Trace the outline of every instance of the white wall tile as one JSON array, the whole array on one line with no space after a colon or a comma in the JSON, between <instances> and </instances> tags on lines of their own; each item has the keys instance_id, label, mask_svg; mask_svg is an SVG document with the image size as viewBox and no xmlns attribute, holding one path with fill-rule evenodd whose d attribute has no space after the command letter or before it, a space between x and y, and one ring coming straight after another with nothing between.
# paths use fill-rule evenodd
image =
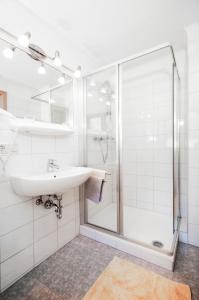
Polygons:
<instances>
[{"instance_id":1,"label":"white wall tile","mask_svg":"<svg viewBox=\"0 0 199 300\"><path fill-rule=\"evenodd\" d=\"M190 186L189 191L189 204L192 208L192 206L196 207L194 206L199 206L199 186L191 185L190 183L189 188ZM199 220L199 215L198 218Z\"/></svg>"},{"instance_id":2,"label":"white wall tile","mask_svg":"<svg viewBox=\"0 0 199 300\"><path fill-rule=\"evenodd\" d=\"M150 162L138 162L137 165L137 174L140 175L149 176L153 176L154 172L154 163Z\"/></svg>"},{"instance_id":3,"label":"white wall tile","mask_svg":"<svg viewBox=\"0 0 199 300\"><path fill-rule=\"evenodd\" d=\"M58 229L58 248L60 248L62 247L70 241L76 236L76 223L74 218L72 221L62 226Z\"/></svg>"},{"instance_id":4,"label":"white wall tile","mask_svg":"<svg viewBox=\"0 0 199 300\"><path fill-rule=\"evenodd\" d=\"M75 202L74 202L70 204L64 207L63 206L62 219L58 220L58 227L60 227L68 223L74 219L75 219Z\"/></svg>"},{"instance_id":5,"label":"white wall tile","mask_svg":"<svg viewBox=\"0 0 199 300\"><path fill-rule=\"evenodd\" d=\"M198 90L199 73L199 72L193 72L195 73L191 73L191 78L189 76L189 91L190 93L197 92L198 92L199 88ZM191 70L189 71L191 72Z\"/></svg>"},{"instance_id":6,"label":"white wall tile","mask_svg":"<svg viewBox=\"0 0 199 300\"><path fill-rule=\"evenodd\" d=\"M27 248L23 251L12 257L1 264L1 289L4 289L14 282L27 272L33 267L33 246Z\"/></svg>"},{"instance_id":7,"label":"white wall tile","mask_svg":"<svg viewBox=\"0 0 199 300\"><path fill-rule=\"evenodd\" d=\"M0 241L1 247L1 262L16 254L20 251L23 250L33 244L33 223L30 223L5 235L1 237Z\"/></svg>"},{"instance_id":8,"label":"white wall tile","mask_svg":"<svg viewBox=\"0 0 199 300\"><path fill-rule=\"evenodd\" d=\"M189 130L199 130L199 112L190 112L189 115Z\"/></svg>"},{"instance_id":9,"label":"white wall tile","mask_svg":"<svg viewBox=\"0 0 199 300\"><path fill-rule=\"evenodd\" d=\"M137 173L137 169L136 162L130 163L132 162L124 161L123 160L122 168L122 172L123 174L127 173L136 175L135 174Z\"/></svg>"},{"instance_id":10,"label":"white wall tile","mask_svg":"<svg viewBox=\"0 0 199 300\"><path fill-rule=\"evenodd\" d=\"M32 153L51 153L55 152L55 138L46 136L32 136Z\"/></svg>"},{"instance_id":11,"label":"white wall tile","mask_svg":"<svg viewBox=\"0 0 199 300\"><path fill-rule=\"evenodd\" d=\"M3 144L11 144L15 141L16 135L15 133L10 131L11 130L5 129L1 129L0 132L0 143Z\"/></svg>"},{"instance_id":12,"label":"white wall tile","mask_svg":"<svg viewBox=\"0 0 199 300\"><path fill-rule=\"evenodd\" d=\"M136 187L136 180L137 182L136 177L136 175L127 173L124 173L123 176L123 184L126 186L130 186L134 187L132 186Z\"/></svg>"},{"instance_id":13,"label":"white wall tile","mask_svg":"<svg viewBox=\"0 0 199 300\"><path fill-rule=\"evenodd\" d=\"M173 183L172 178L167 178L155 177L154 180L154 189L157 190L167 192L172 191L173 187Z\"/></svg>"},{"instance_id":14,"label":"white wall tile","mask_svg":"<svg viewBox=\"0 0 199 300\"><path fill-rule=\"evenodd\" d=\"M137 200L137 190L136 186L131 186L131 185L129 186L124 186L123 191L122 197L123 201L125 204L126 205L132 206L136 206Z\"/></svg>"},{"instance_id":15,"label":"white wall tile","mask_svg":"<svg viewBox=\"0 0 199 300\"><path fill-rule=\"evenodd\" d=\"M25 134L25 133L23 134L18 134L16 142L17 146L18 153L21 154L30 154L31 152L31 136L29 134Z\"/></svg>"},{"instance_id":16,"label":"white wall tile","mask_svg":"<svg viewBox=\"0 0 199 300\"><path fill-rule=\"evenodd\" d=\"M10 232L21 226L22 226L33 221L33 214L32 201L30 200L16 205L5 208L0 209L0 236Z\"/></svg>"},{"instance_id":17,"label":"white wall tile","mask_svg":"<svg viewBox=\"0 0 199 300\"><path fill-rule=\"evenodd\" d=\"M147 152L146 149L141 149L137 151L136 160L138 162L149 162L149 163L154 161L154 150L152 149L147 149Z\"/></svg>"},{"instance_id":18,"label":"white wall tile","mask_svg":"<svg viewBox=\"0 0 199 300\"><path fill-rule=\"evenodd\" d=\"M42 261L52 254L57 250L57 232L55 232L51 234L40 240L34 244L35 263L36 264L40 263Z\"/></svg>"},{"instance_id":19,"label":"white wall tile","mask_svg":"<svg viewBox=\"0 0 199 300\"><path fill-rule=\"evenodd\" d=\"M199 225L189 223L188 232L188 241L189 243L199 247Z\"/></svg>"},{"instance_id":20,"label":"white wall tile","mask_svg":"<svg viewBox=\"0 0 199 300\"><path fill-rule=\"evenodd\" d=\"M11 155L6 165L6 174L9 175L18 174L22 173L23 174L29 172L32 168L32 164L31 155L29 154L15 154L15 153Z\"/></svg>"},{"instance_id":21,"label":"white wall tile","mask_svg":"<svg viewBox=\"0 0 199 300\"><path fill-rule=\"evenodd\" d=\"M74 151L75 150L74 147L74 138L75 138L73 134L71 135L69 135L65 137L59 136L61 137L56 137L55 140L55 152L60 153L69 153Z\"/></svg>"},{"instance_id":22,"label":"white wall tile","mask_svg":"<svg viewBox=\"0 0 199 300\"><path fill-rule=\"evenodd\" d=\"M189 177L189 184L193 187L198 187L199 179L199 168L190 168L188 169Z\"/></svg>"},{"instance_id":23,"label":"white wall tile","mask_svg":"<svg viewBox=\"0 0 199 300\"><path fill-rule=\"evenodd\" d=\"M0 209L3 208L13 205L18 204L22 202L24 202L30 199L30 198L24 196L24 197L16 195L13 191L10 182L7 180L3 182L0 182L1 197L0 200Z\"/></svg>"},{"instance_id":24,"label":"white wall tile","mask_svg":"<svg viewBox=\"0 0 199 300\"><path fill-rule=\"evenodd\" d=\"M197 206L193 205L189 205L189 214L188 212L189 223L196 224L194 225L199 225L199 205Z\"/></svg>"},{"instance_id":25,"label":"white wall tile","mask_svg":"<svg viewBox=\"0 0 199 300\"><path fill-rule=\"evenodd\" d=\"M79 195L75 195L76 192L75 189L71 189L67 191L62 197L62 206L65 206L79 199Z\"/></svg>"},{"instance_id":26,"label":"white wall tile","mask_svg":"<svg viewBox=\"0 0 199 300\"><path fill-rule=\"evenodd\" d=\"M173 204L172 191L168 192L158 191L154 191L154 199L156 208L158 206L168 206L172 207Z\"/></svg>"},{"instance_id":27,"label":"white wall tile","mask_svg":"<svg viewBox=\"0 0 199 300\"><path fill-rule=\"evenodd\" d=\"M40 173L48 171L47 170L47 166L49 158L50 159L55 159L55 155L52 153L48 153L50 154L32 154L31 156L32 160L32 164L31 168L32 172L36 173Z\"/></svg>"},{"instance_id":28,"label":"white wall tile","mask_svg":"<svg viewBox=\"0 0 199 300\"><path fill-rule=\"evenodd\" d=\"M188 27L187 31L188 45L188 88L189 99L188 112L188 130L189 128L188 137L188 224L188 242L199 247L199 204L198 200L199 194L198 186L199 180L199 120L199 109L198 102L199 88L198 83L199 75L199 71L196 67L197 63L197 59L196 52L198 52L198 36L199 24L196 23ZM186 193L186 189L182 189L182 193Z\"/></svg>"},{"instance_id":29,"label":"white wall tile","mask_svg":"<svg viewBox=\"0 0 199 300\"><path fill-rule=\"evenodd\" d=\"M173 153L171 149L167 149L166 147L162 149L156 149L154 152L154 161L158 163L163 163L172 164L173 162Z\"/></svg>"},{"instance_id":30,"label":"white wall tile","mask_svg":"<svg viewBox=\"0 0 199 300\"><path fill-rule=\"evenodd\" d=\"M154 163L154 174L156 177L171 178L172 178L172 176L173 168L171 164L159 163Z\"/></svg>"},{"instance_id":31,"label":"white wall tile","mask_svg":"<svg viewBox=\"0 0 199 300\"><path fill-rule=\"evenodd\" d=\"M199 149L189 149L189 166L193 168L199 168Z\"/></svg>"},{"instance_id":32,"label":"white wall tile","mask_svg":"<svg viewBox=\"0 0 199 300\"><path fill-rule=\"evenodd\" d=\"M58 164L60 168L60 170L64 170L66 167L71 166L75 166L77 165L74 154L75 153L71 152L69 153L55 153L53 156L54 159L56 159Z\"/></svg>"},{"instance_id":33,"label":"white wall tile","mask_svg":"<svg viewBox=\"0 0 199 300\"><path fill-rule=\"evenodd\" d=\"M153 205L154 195L154 191L149 189L142 188L138 188L137 191L137 199L138 203L150 203L151 208Z\"/></svg>"},{"instance_id":34,"label":"white wall tile","mask_svg":"<svg viewBox=\"0 0 199 300\"><path fill-rule=\"evenodd\" d=\"M138 174L137 179L137 186L138 188L142 188L151 189L152 191L153 187L154 181L153 177L149 176L139 176Z\"/></svg>"},{"instance_id":35,"label":"white wall tile","mask_svg":"<svg viewBox=\"0 0 199 300\"><path fill-rule=\"evenodd\" d=\"M43 238L51 233L55 232L57 229L57 218L53 208L53 211L49 214L43 217L36 220L35 219L34 226L34 243L42 238Z\"/></svg>"},{"instance_id":36,"label":"white wall tile","mask_svg":"<svg viewBox=\"0 0 199 300\"><path fill-rule=\"evenodd\" d=\"M132 164L136 162L137 160L137 151L133 149L133 150L126 148L123 151L123 160L124 166L132 163Z\"/></svg>"}]
</instances>

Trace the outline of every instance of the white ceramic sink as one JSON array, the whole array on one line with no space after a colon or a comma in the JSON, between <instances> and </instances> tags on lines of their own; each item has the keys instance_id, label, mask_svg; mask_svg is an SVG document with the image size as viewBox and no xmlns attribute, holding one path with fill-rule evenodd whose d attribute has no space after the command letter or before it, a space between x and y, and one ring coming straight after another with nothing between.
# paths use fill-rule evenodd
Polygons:
<instances>
[{"instance_id":1,"label":"white ceramic sink","mask_svg":"<svg viewBox=\"0 0 199 300\"><path fill-rule=\"evenodd\" d=\"M84 167L70 167L64 171L50 172L41 174L33 175L19 175L11 176L10 180L12 187L16 194L24 196L31 196L50 195L55 194L59 195L64 193L69 189L80 185L86 181L92 173L92 169Z\"/></svg>"}]
</instances>

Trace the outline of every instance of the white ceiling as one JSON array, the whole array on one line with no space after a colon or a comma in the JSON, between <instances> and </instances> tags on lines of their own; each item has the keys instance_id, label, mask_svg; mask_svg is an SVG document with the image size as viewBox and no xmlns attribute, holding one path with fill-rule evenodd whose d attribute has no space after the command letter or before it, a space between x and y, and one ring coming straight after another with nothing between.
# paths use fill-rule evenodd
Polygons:
<instances>
[{"instance_id":1,"label":"white ceiling","mask_svg":"<svg viewBox=\"0 0 199 300\"><path fill-rule=\"evenodd\" d=\"M171 42L176 49L184 48L186 39L184 29L186 26L199 20L199 0L71 0L5 0L1 0L0 8L1 12L1 16L0 25L7 28L18 34L22 31L31 31L35 42L46 47L52 51L59 49L62 51L65 63L74 68L76 64L82 64L87 71L122 58L136 53L165 42ZM6 11L2 15L2 9Z\"/></svg>"}]
</instances>

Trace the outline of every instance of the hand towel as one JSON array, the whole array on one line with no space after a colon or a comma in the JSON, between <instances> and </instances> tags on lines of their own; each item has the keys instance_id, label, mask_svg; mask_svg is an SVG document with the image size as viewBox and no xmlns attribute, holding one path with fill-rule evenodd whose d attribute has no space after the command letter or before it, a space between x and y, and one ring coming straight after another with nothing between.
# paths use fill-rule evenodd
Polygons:
<instances>
[{"instance_id":1,"label":"hand towel","mask_svg":"<svg viewBox=\"0 0 199 300\"><path fill-rule=\"evenodd\" d=\"M103 189L104 181L103 179L99 179L93 176L87 180L87 181L85 185L85 193L86 199L90 200L96 203L97 203L101 202L102 198L102 193Z\"/></svg>"}]
</instances>

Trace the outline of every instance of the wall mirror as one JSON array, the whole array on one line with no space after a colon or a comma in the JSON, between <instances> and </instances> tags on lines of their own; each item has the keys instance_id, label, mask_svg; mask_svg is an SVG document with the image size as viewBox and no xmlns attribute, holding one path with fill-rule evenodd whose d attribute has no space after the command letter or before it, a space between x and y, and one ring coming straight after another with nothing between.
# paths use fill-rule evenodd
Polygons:
<instances>
[{"instance_id":1,"label":"wall mirror","mask_svg":"<svg viewBox=\"0 0 199 300\"><path fill-rule=\"evenodd\" d=\"M18 118L22 118L51 123L65 125L72 129L73 125L73 82L72 78L65 74L61 73L58 68L53 68L53 67L34 59L29 55L21 50L13 47L3 40L0 39L0 108L8 111Z\"/></svg>"}]
</instances>

